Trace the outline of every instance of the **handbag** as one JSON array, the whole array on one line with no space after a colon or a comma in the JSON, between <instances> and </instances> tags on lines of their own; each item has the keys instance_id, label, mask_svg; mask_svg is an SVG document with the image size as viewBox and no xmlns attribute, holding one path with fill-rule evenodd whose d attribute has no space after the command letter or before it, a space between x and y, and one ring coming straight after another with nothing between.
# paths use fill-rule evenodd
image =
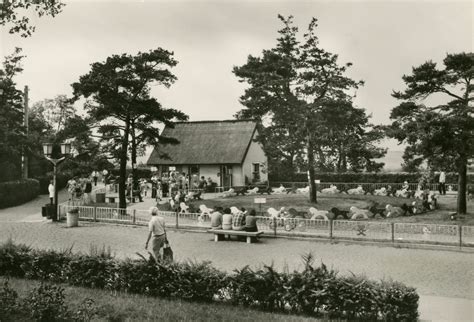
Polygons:
<instances>
[{"instance_id":1,"label":"handbag","mask_svg":"<svg viewBox=\"0 0 474 322\"><path fill-rule=\"evenodd\" d=\"M163 249L163 261L166 262L172 262L173 260L173 251L170 245L168 240L166 240Z\"/></svg>"}]
</instances>

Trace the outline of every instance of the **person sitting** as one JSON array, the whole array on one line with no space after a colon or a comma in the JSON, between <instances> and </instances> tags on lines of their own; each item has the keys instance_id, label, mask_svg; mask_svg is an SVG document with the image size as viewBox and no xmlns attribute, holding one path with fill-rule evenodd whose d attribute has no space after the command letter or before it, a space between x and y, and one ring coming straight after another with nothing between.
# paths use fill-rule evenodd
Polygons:
<instances>
[{"instance_id":1,"label":"person sitting","mask_svg":"<svg viewBox=\"0 0 474 322\"><path fill-rule=\"evenodd\" d=\"M251 209L248 214L245 218L245 223L244 230L248 232L256 232L258 231L256 213L255 209Z\"/></svg>"},{"instance_id":2,"label":"person sitting","mask_svg":"<svg viewBox=\"0 0 474 322\"><path fill-rule=\"evenodd\" d=\"M223 228L222 224L223 222L222 207L217 207L215 211L211 213L211 229L221 229Z\"/></svg>"},{"instance_id":3,"label":"person sitting","mask_svg":"<svg viewBox=\"0 0 474 322\"><path fill-rule=\"evenodd\" d=\"M245 218L245 213L241 211L239 211L233 215L232 225L232 229L238 231L243 231L246 223Z\"/></svg>"},{"instance_id":4,"label":"person sitting","mask_svg":"<svg viewBox=\"0 0 474 322\"><path fill-rule=\"evenodd\" d=\"M232 229L233 217L231 213L231 209L229 208L225 208L223 212L224 212L224 214L222 218L222 229L226 230L230 230Z\"/></svg>"}]
</instances>

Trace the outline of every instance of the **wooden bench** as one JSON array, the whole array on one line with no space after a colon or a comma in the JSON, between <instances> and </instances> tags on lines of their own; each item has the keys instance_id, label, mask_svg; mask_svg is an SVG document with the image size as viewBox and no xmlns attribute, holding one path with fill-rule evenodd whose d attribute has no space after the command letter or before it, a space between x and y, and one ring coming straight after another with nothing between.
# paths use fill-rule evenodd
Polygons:
<instances>
[{"instance_id":1,"label":"wooden bench","mask_svg":"<svg viewBox=\"0 0 474 322\"><path fill-rule=\"evenodd\" d=\"M213 233L214 235L214 241L217 242L226 238L230 239L230 236L245 236L246 238L246 242L250 244L251 242L252 244L252 239L254 239L259 236L263 234L263 232L250 232L244 231L228 230L216 229L212 229L207 231L209 233Z\"/></svg>"}]
</instances>

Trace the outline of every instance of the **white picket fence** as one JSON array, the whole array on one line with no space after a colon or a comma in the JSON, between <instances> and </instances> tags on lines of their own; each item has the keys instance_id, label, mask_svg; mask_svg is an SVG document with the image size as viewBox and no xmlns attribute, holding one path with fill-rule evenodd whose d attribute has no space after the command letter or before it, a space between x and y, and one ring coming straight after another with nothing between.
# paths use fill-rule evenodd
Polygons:
<instances>
[{"instance_id":1,"label":"white picket fence","mask_svg":"<svg viewBox=\"0 0 474 322\"><path fill-rule=\"evenodd\" d=\"M322 220L318 219L314 220L299 218L276 218L257 216L257 226L259 231L263 231L265 236L309 237L320 238L350 240L360 240L399 243L423 243L428 244L457 246L461 247L474 246L474 226L447 225L412 223L396 223L376 221ZM65 203L59 205L59 217L65 217L69 209L78 208L80 220L98 222L146 226L150 218L148 210L144 210L98 207L78 206ZM211 229L210 217L195 213L181 213L161 211L160 215L165 218L167 226L179 229Z\"/></svg>"}]
</instances>

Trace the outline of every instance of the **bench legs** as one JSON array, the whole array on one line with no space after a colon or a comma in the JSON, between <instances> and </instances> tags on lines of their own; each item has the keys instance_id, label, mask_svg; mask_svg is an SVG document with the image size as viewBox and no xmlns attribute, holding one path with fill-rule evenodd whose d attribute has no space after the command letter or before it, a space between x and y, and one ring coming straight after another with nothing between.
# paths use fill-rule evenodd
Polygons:
<instances>
[{"instance_id":1,"label":"bench legs","mask_svg":"<svg viewBox=\"0 0 474 322\"><path fill-rule=\"evenodd\" d=\"M220 241L225 240L225 235L218 234L214 234L214 241L216 242Z\"/></svg>"},{"instance_id":2,"label":"bench legs","mask_svg":"<svg viewBox=\"0 0 474 322\"><path fill-rule=\"evenodd\" d=\"M214 234L214 241L216 242L226 240L231 240L230 235L224 234L226 235L218 234ZM246 238L246 243L250 244L256 240L256 238L251 236L245 236ZM244 236L239 236L239 238L243 237ZM238 240L243 240L241 239L240 239Z\"/></svg>"}]
</instances>

